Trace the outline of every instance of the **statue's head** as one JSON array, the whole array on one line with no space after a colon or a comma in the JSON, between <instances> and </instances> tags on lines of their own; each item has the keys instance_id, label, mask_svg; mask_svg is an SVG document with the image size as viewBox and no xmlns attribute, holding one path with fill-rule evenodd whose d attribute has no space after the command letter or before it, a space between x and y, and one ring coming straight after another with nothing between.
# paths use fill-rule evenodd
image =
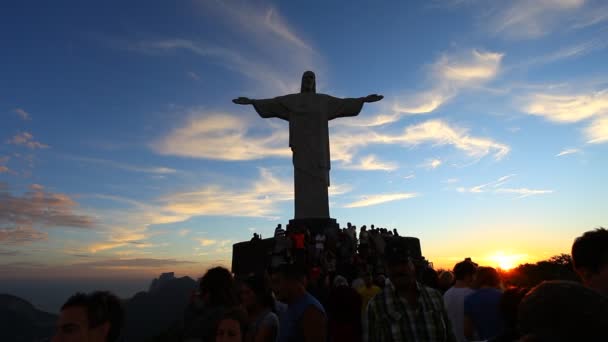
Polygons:
<instances>
[{"instance_id":1,"label":"statue's head","mask_svg":"<svg viewBox=\"0 0 608 342\"><path fill-rule=\"evenodd\" d=\"M302 77L301 89L301 93L316 93L316 78L314 72L310 71L305 71Z\"/></svg>"}]
</instances>

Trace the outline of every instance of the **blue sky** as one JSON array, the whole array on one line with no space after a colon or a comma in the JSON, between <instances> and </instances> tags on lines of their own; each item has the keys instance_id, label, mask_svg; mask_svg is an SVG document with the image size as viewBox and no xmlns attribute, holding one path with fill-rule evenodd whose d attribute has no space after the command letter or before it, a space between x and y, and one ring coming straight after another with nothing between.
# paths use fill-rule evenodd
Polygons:
<instances>
[{"instance_id":1,"label":"blue sky","mask_svg":"<svg viewBox=\"0 0 608 342\"><path fill-rule=\"evenodd\" d=\"M254 231L270 237L276 223L286 223L293 215L292 174L287 125L279 120L262 120L251 107L231 104L234 97L266 98L297 92L303 71L316 71L318 92L346 98L378 93L386 97L380 102L366 105L358 117L334 120L330 125L332 159L330 209L337 221L388 227L421 239L424 255L440 267L448 267L468 255L494 267L506 258L514 263L537 260L568 251L572 240L586 230L608 224L604 201L608 186L604 179L608 165L608 6L601 1L548 0L540 1L397 1L378 4L366 1L334 2L148 1L91 3L74 1L4 3L0 14L0 36L4 46L0 61L0 268L8 277L28 279L122 278L146 277L168 270L199 277L209 265L229 264L232 243L249 238Z\"/></svg>"}]
</instances>

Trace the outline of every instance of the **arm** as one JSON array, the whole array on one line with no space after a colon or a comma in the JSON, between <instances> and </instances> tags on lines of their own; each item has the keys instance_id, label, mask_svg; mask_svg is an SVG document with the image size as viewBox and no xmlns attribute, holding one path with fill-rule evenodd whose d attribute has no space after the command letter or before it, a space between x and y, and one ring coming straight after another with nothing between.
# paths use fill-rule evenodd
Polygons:
<instances>
[{"instance_id":1,"label":"arm","mask_svg":"<svg viewBox=\"0 0 608 342\"><path fill-rule=\"evenodd\" d=\"M258 114L263 118L269 118L276 117L285 120L289 120L289 114L288 110L281 102L281 98L279 97L272 99L267 99L257 100L251 99L244 97L240 97L232 100L233 103L243 105L253 105Z\"/></svg>"},{"instance_id":2,"label":"arm","mask_svg":"<svg viewBox=\"0 0 608 342\"><path fill-rule=\"evenodd\" d=\"M329 109L328 116L328 121L339 117L343 117L354 116L358 115L362 108L364 103L369 103L379 101L384 97L381 95L373 94L365 97L357 98L348 98L342 99L330 97L328 108Z\"/></svg>"},{"instance_id":3,"label":"arm","mask_svg":"<svg viewBox=\"0 0 608 342\"><path fill-rule=\"evenodd\" d=\"M327 340L326 331L327 333L327 324L326 319L322 312L311 306L305 311L303 316L301 325L301 329L305 342L323 342Z\"/></svg>"},{"instance_id":4,"label":"arm","mask_svg":"<svg viewBox=\"0 0 608 342\"><path fill-rule=\"evenodd\" d=\"M365 317L367 321L363 325L363 340L367 342L379 342L383 341L382 337L381 330L377 325L377 321L378 319L376 311L374 304L370 301L368 304Z\"/></svg>"},{"instance_id":5,"label":"arm","mask_svg":"<svg viewBox=\"0 0 608 342\"><path fill-rule=\"evenodd\" d=\"M450 319L446 308L444 304L442 307L442 317L445 323L447 340L445 341L452 342L456 342L458 341L453 329L451 320Z\"/></svg>"}]
</instances>

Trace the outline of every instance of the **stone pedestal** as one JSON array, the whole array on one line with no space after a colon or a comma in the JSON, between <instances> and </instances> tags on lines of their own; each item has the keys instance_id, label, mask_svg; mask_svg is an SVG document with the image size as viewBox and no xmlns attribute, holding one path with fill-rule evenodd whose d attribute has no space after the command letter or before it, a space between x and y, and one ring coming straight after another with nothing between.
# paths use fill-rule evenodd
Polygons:
<instances>
[{"instance_id":1,"label":"stone pedestal","mask_svg":"<svg viewBox=\"0 0 608 342\"><path fill-rule=\"evenodd\" d=\"M339 229L339 225L335 219L331 218L303 218L299 219L293 219L289 221L289 226L295 228L301 226L308 228L312 236L320 232L324 233L328 233L331 231L336 231Z\"/></svg>"}]
</instances>

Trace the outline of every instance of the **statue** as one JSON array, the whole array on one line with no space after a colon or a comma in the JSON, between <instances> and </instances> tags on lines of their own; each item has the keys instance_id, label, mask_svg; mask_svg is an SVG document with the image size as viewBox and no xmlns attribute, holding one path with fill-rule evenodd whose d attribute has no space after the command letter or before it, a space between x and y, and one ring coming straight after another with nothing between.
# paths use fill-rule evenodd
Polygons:
<instances>
[{"instance_id":1,"label":"statue","mask_svg":"<svg viewBox=\"0 0 608 342\"><path fill-rule=\"evenodd\" d=\"M383 96L375 94L360 98L336 98L329 95L316 93L316 87L315 74L311 71L307 71L302 75L301 92L268 99L255 100L244 97L240 97L232 101L236 104L247 105L251 104L262 118L278 118L289 121L289 145L292 149L294 170L295 208L295 220L302 219L329 219L328 188L330 184L330 155L328 125L328 121L336 118L358 115L364 104L381 100Z\"/></svg>"}]
</instances>

